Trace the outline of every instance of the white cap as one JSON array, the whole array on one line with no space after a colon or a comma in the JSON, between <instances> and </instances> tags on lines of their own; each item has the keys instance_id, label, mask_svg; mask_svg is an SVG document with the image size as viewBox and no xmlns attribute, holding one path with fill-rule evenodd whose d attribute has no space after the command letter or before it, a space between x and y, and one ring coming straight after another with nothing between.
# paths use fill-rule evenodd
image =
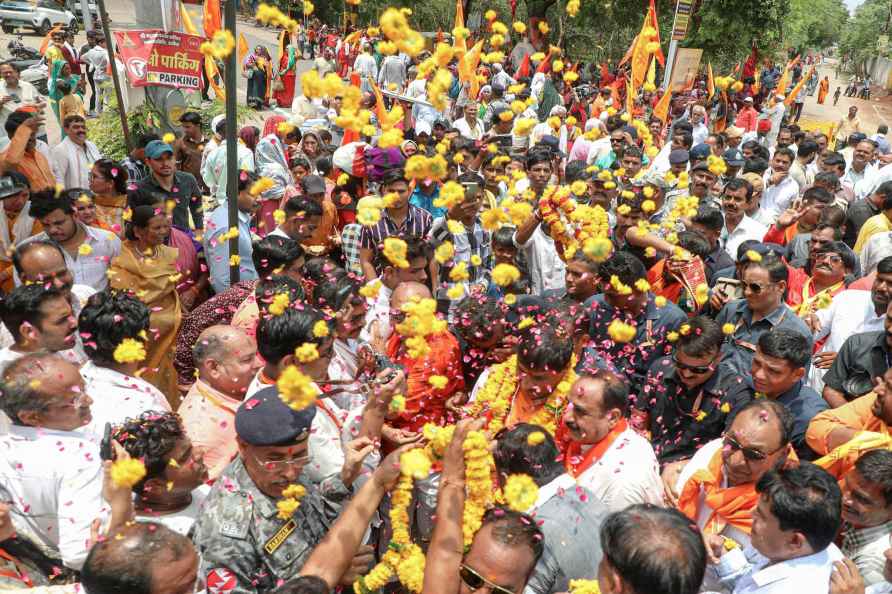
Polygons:
<instances>
[{"instance_id":1,"label":"white cap","mask_svg":"<svg viewBox=\"0 0 892 594\"><path fill-rule=\"evenodd\" d=\"M422 120L417 120L415 126L415 132L416 136L424 133L430 135L432 130L431 124L429 122Z\"/></svg>"},{"instance_id":2,"label":"white cap","mask_svg":"<svg viewBox=\"0 0 892 594\"><path fill-rule=\"evenodd\" d=\"M746 103L753 103L753 101L754 101L752 97L746 97L743 101Z\"/></svg>"}]
</instances>

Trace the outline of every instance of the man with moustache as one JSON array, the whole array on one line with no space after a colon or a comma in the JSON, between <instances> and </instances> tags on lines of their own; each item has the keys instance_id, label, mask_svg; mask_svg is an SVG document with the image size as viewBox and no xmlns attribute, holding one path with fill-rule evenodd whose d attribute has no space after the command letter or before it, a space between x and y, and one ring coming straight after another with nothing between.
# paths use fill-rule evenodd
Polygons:
<instances>
[{"instance_id":1,"label":"man with moustache","mask_svg":"<svg viewBox=\"0 0 892 594\"><path fill-rule=\"evenodd\" d=\"M276 584L296 576L313 549L323 538L341 511L341 507L353 490L341 483L339 489L332 481L324 497L316 485L306 478L304 471L310 459L308 446L313 420L318 411L314 404L296 411L284 403L275 387L268 387L251 396L239 407L234 419L239 456L228 465L212 488L196 524L193 539L200 556L198 576L211 590L219 585L228 585L227 591L233 594L268 592L275 588ZM291 485L301 485L305 490L298 508L289 520L277 518L277 501L283 498ZM373 560L371 547L361 547L342 582L347 586L361 573L365 573ZM369 442L367 454L375 447Z\"/></svg>"},{"instance_id":2,"label":"man with moustache","mask_svg":"<svg viewBox=\"0 0 892 594\"><path fill-rule=\"evenodd\" d=\"M0 406L13 424L8 434L0 436L0 476L3 476L4 498L28 506L28 514L13 514L16 531L31 540L50 560L79 570L87 556L93 520L104 514L101 459L96 445L84 439L81 429L91 421L90 406L92 402L85 392L84 383L76 367L55 354L43 352L26 355L11 363L3 373L4 388Z\"/></svg>"},{"instance_id":3,"label":"man with moustache","mask_svg":"<svg viewBox=\"0 0 892 594\"><path fill-rule=\"evenodd\" d=\"M724 188L721 200L725 225L720 240L726 251L733 260L737 261L737 249L742 242L749 240L761 241L767 231L768 227L749 217L746 212L753 206L754 194L752 185L746 180L742 178L736 178L728 181Z\"/></svg>"},{"instance_id":4,"label":"man with moustache","mask_svg":"<svg viewBox=\"0 0 892 594\"><path fill-rule=\"evenodd\" d=\"M198 376L178 409L185 431L195 446L205 450L205 459L211 479L216 479L238 452L234 422L234 417L259 366L257 359L257 347L255 341L241 330L231 326L216 325L208 328L201 334L193 347L193 354Z\"/></svg>"},{"instance_id":5,"label":"man with moustache","mask_svg":"<svg viewBox=\"0 0 892 594\"><path fill-rule=\"evenodd\" d=\"M857 567L867 586L884 582L885 553L890 546L890 534L892 530L892 452L885 450L871 450L861 455L841 482L842 496L842 511L841 550Z\"/></svg>"},{"instance_id":6,"label":"man with moustache","mask_svg":"<svg viewBox=\"0 0 892 594\"><path fill-rule=\"evenodd\" d=\"M646 439L636 433L625 418L628 405L628 388L625 381L610 372L599 371L596 375L582 375L571 387L568 406L563 417L563 425L559 432L566 471L582 486L594 493L609 510L617 511L637 503L663 504L663 488L659 473L659 467L653 449Z\"/></svg>"}]
</instances>

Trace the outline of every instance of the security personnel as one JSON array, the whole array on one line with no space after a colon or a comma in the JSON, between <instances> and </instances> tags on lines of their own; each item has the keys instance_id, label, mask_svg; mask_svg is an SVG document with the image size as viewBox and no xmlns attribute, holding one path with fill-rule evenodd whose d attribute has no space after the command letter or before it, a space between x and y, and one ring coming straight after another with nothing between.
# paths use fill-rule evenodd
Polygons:
<instances>
[{"instance_id":1,"label":"security personnel","mask_svg":"<svg viewBox=\"0 0 892 594\"><path fill-rule=\"evenodd\" d=\"M241 405L234 417L239 453L218 478L204 504L203 512L196 524L193 539L200 555L199 578L205 581L208 592L241 594L270 592L280 583L296 576L312 550L321 540L340 512L341 506L353 491L336 476L326 480L324 498L319 488L301 475L309 460L308 443L311 425L316 412L316 406L294 411L282 402L276 388L272 386L260 391ZM285 520L279 518L276 504L289 484L300 484L307 490L292 518Z\"/></svg>"}]
</instances>

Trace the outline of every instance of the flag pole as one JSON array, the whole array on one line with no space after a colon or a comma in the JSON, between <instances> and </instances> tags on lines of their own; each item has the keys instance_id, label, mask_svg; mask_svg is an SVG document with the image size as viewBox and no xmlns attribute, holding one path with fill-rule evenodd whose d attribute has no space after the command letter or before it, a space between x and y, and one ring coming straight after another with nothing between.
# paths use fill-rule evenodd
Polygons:
<instances>
[{"instance_id":1,"label":"flag pole","mask_svg":"<svg viewBox=\"0 0 892 594\"><path fill-rule=\"evenodd\" d=\"M237 89L237 52L233 51L226 57L225 66L225 104L226 126L226 158L228 223L229 229L238 229L238 185L237 134L238 130L236 113ZM239 274L240 264L233 261L232 256L239 254L239 238L238 235L229 238L230 269L230 287L239 281ZM224 27L237 39L235 2L231 0L225 2L224 15Z\"/></svg>"},{"instance_id":2,"label":"flag pole","mask_svg":"<svg viewBox=\"0 0 892 594\"><path fill-rule=\"evenodd\" d=\"M99 10L102 29L106 40L106 45L115 92L118 105L118 110L121 122L123 134L128 154L132 151L134 147L131 136L127 119L127 111L124 105L122 88L115 58L116 51L114 41L109 29L109 21L104 0L97 0L97 6Z\"/></svg>"}]
</instances>

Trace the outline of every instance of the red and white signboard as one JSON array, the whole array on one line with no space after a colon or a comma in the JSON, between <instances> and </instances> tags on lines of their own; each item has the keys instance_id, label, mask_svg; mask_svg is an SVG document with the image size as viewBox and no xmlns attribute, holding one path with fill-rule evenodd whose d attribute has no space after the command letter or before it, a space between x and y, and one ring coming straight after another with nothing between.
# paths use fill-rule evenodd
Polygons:
<instances>
[{"instance_id":1,"label":"red and white signboard","mask_svg":"<svg viewBox=\"0 0 892 594\"><path fill-rule=\"evenodd\" d=\"M200 69L202 56L200 49L203 38L178 32L150 29L148 30L133 30L114 32L116 46L123 58L128 79L132 87L156 85L187 89L199 89L201 80Z\"/></svg>"}]
</instances>

